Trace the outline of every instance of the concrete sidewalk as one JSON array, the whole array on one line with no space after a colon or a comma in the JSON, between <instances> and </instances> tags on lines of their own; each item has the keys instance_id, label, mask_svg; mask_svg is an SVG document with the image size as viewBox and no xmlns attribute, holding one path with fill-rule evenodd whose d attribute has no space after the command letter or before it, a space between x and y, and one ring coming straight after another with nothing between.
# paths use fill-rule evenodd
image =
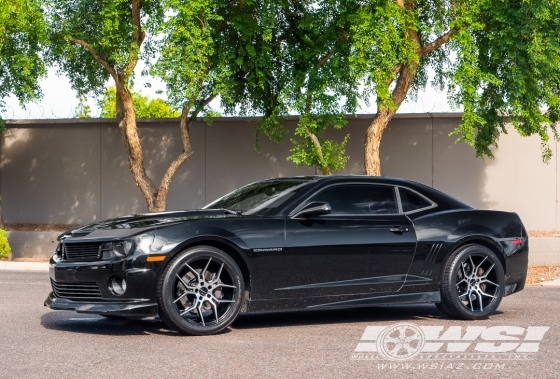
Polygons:
<instances>
[{"instance_id":1,"label":"concrete sidewalk","mask_svg":"<svg viewBox=\"0 0 560 379\"><path fill-rule=\"evenodd\" d=\"M4 270L9 271L35 271L35 272L39 271L48 272L49 270L49 264L46 262L18 262L4 261L0 261L0 271Z\"/></svg>"}]
</instances>

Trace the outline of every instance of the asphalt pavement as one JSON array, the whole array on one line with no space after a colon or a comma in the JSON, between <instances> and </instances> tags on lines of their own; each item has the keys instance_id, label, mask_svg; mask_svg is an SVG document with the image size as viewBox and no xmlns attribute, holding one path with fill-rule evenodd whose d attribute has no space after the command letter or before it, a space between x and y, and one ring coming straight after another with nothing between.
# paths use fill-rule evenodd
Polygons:
<instances>
[{"instance_id":1,"label":"asphalt pavement","mask_svg":"<svg viewBox=\"0 0 560 379\"><path fill-rule=\"evenodd\" d=\"M181 336L157 320L145 321L111 320L95 315L86 315L65 311L52 311L42 305L50 289L48 273L43 272L23 272L0 270L0 378L286 378L560 378L560 287L529 286L524 291L504 299L497 313L483 321L462 321L446 319L433 305L380 307L348 310L328 310L240 315L237 321L222 334L205 337ZM423 330L424 349L409 359L391 360L371 350L383 349L384 327L404 323ZM434 353L427 353L429 345L440 349ZM464 352L446 353L460 350L460 345L468 346ZM520 353L525 342L529 353ZM492 353L501 349L509 352Z\"/></svg>"}]
</instances>

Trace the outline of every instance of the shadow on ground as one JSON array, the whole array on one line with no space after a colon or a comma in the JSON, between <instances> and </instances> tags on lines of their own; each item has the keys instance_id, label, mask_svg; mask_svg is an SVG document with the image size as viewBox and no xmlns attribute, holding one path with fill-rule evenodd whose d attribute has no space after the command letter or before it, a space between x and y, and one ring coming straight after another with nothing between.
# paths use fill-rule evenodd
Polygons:
<instances>
[{"instance_id":1,"label":"shadow on ground","mask_svg":"<svg viewBox=\"0 0 560 379\"><path fill-rule=\"evenodd\" d=\"M46 329L86 334L118 336L119 335L147 335L151 334L168 335L180 335L167 327L164 323L158 319L154 320L134 320L115 318L107 318L96 315L86 315L68 311L53 311L41 315L41 325Z\"/></svg>"},{"instance_id":2,"label":"shadow on ground","mask_svg":"<svg viewBox=\"0 0 560 379\"><path fill-rule=\"evenodd\" d=\"M230 326L234 329L249 329L273 327L287 327L303 325L337 324L367 322L401 322L406 321L413 322L423 320L438 320L446 317L438 311L434 305L427 304L423 305L408 305L377 307L357 308L351 309L321 310L290 312L258 313L240 315L236 321ZM502 314L502 312L498 311L494 314ZM458 322L463 322L460 320L454 320Z\"/></svg>"},{"instance_id":3,"label":"shadow on ground","mask_svg":"<svg viewBox=\"0 0 560 379\"><path fill-rule=\"evenodd\" d=\"M411 305L409 306L393 306L349 309L301 311L241 314L233 324L224 333L228 333L234 330L247 330L261 328L268 328L289 327L307 325L338 324L368 322L385 322L389 321L400 322L406 321L435 320L446 318L432 305ZM68 311L54 311L41 315L41 325L47 329L77 333L100 335L158 335L181 336L176 332L170 329L158 318L150 320L135 320L106 318L101 316L80 314Z\"/></svg>"}]
</instances>

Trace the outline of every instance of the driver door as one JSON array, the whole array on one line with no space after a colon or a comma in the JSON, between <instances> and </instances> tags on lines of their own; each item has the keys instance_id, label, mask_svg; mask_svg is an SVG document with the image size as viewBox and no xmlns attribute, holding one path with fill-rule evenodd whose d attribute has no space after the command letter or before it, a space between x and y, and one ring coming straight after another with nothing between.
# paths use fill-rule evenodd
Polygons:
<instances>
[{"instance_id":1,"label":"driver door","mask_svg":"<svg viewBox=\"0 0 560 379\"><path fill-rule=\"evenodd\" d=\"M342 184L330 186L321 190L309 198L303 205L316 201L329 203L333 213L325 215L286 219L286 238L283 277L283 286L274 290L274 298L285 298L319 296L331 296L347 294L360 294L385 293L398 291L404 282L413 257L416 245L416 237L413 226L409 219L399 212L394 186L365 184Z\"/></svg>"}]
</instances>

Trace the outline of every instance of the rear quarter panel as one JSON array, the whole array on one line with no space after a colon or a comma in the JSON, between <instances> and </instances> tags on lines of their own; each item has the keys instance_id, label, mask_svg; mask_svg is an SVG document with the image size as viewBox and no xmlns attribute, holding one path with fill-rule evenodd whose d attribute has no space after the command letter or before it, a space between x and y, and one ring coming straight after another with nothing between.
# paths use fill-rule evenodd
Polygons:
<instances>
[{"instance_id":1,"label":"rear quarter panel","mask_svg":"<svg viewBox=\"0 0 560 379\"><path fill-rule=\"evenodd\" d=\"M526 276L528 261L528 240L526 231L517 213L483 210L466 209L419 215L410 215L416 231L418 242L416 254L408 274L428 277L439 283L441 279L441 274L445 263L449 257L457 248L470 243L478 243L491 249L497 254L503 264L506 277L506 284L519 281ZM511 241L515 239L520 239L522 243L514 245Z\"/></svg>"}]
</instances>

